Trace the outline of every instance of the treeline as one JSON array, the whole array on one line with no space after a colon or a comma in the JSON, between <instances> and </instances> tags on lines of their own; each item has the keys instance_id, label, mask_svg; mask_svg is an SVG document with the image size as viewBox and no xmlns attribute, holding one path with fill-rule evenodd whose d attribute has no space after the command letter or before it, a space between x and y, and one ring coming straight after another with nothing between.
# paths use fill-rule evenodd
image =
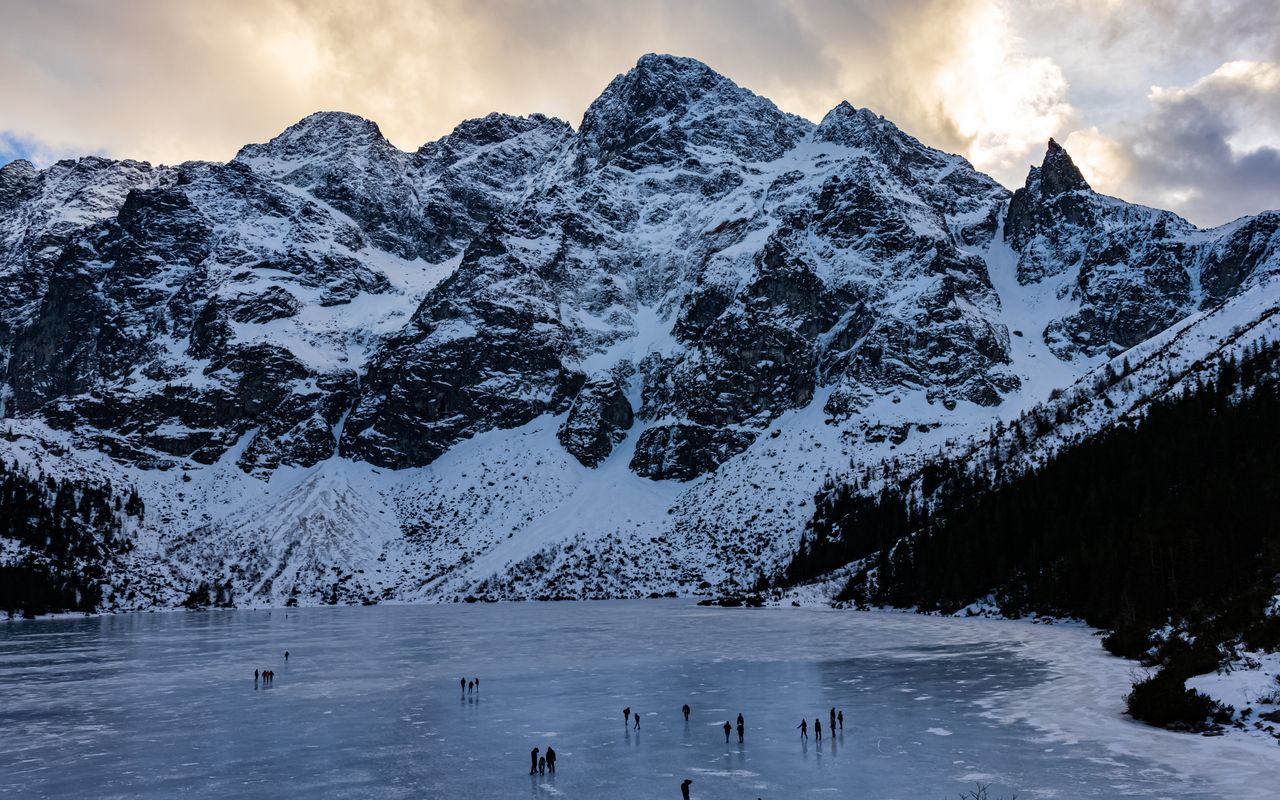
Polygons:
<instances>
[{"instance_id":1,"label":"treeline","mask_svg":"<svg viewBox=\"0 0 1280 800\"><path fill-rule=\"evenodd\" d=\"M1273 499L1280 495L1280 394L1276 375L1280 346L1270 344L1249 350L1241 360L1221 363L1216 379L1149 407L1140 422L1119 425L1064 450L1043 468L997 479L1001 471L948 462L927 469L915 493L907 486L892 486L869 498L850 486L826 494L811 530L785 575L793 582L859 559L870 559L841 594L845 600L950 612L992 594L1006 613L1042 612L1077 616L1101 627L1156 626L1168 619L1220 607L1280 572L1280 523Z\"/></svg>"},{"instance_id":2,"label":"treeline","mask_svg":"<svg viewBox=\"0 0 1280 800\"><path fill-rule=\"evenodd\" d=\"M832 487L820 497L814 521L784 577L787 582L803 581L856 561L859 567L836 599L847 602L953 612L989 596L1007 616L1034 612L1073 616L1111 631L1103 642L1109 650L1161 668L1135 685L1127 701L1132 716L1160 725L1193 729L1230 721L1230 712L1184 686L1185 678L1213 670L1234 642L1251 649L1280 650L1280 618L1263 612L1280 586L1280 517L1273 501L1280 493L1280 344L1251 347L1240 359L1220 362L1214 379L1147 407L1145 415L1067 447L1041 468L1014 472L1006 464L1020 462L1026 438L1014 435L1011 452L994 448L991 460L935 463L897 486L890 482L876 495L866 494L872 475L862 474L858 484ZM1173 636L1159 632L1170 620L1178 625ZM885 482L896 473L885 466Z\"/></svg>"},{"instance_id":3,"label":"treeline","mask_svg":"<svg viewBox=\"0 0 1280 800\"><path fill-rule=\"evenodd\" d=\"M92 611L102 602L101 587L109 564L133 545L123 532L127 517L141 517L145 509L135 490L121 496L109 483L98 485L61 480L31 472L0 460L0 541L4 548L0 557L0 612L11 614L20 611L27 615L69 610Z\"/></svg>"}]
</instances>

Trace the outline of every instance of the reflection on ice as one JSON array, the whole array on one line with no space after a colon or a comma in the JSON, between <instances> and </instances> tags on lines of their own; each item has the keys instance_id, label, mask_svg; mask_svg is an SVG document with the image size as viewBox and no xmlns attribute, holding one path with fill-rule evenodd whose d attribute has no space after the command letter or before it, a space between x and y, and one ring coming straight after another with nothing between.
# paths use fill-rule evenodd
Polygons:
<instances>
[{"instance_id":1,"label":"reflection on ice","mask_svg":"<svg viewBox=\"0 0 1280 800\"><path fill-rule=\"evenodd\" d=\"M689 778L692 798L796 797L953 798L977 782L992 783L992 796L1149 797L1266 797L1267 776L1280 762L1234 744L1150 730L1118 716L1128 665L1104 655L1087 630L980 621L792 609L705 609L674 601L469 606L412 606L159 614L11 623L0 627L0 797L276 798L281 796L403 798L676 798ZM557 771L527 776L531 747L558 754ZM744 742L725 742L724 723L744 714ZM799 738L799 719L823 722L823 740ZM844 713L844 729L829 730L830 708ZM624 706L641 716L640 730L622 719ZM255 684L253 670L273 670L275 680Z\"/></svg>"}]
</instances>

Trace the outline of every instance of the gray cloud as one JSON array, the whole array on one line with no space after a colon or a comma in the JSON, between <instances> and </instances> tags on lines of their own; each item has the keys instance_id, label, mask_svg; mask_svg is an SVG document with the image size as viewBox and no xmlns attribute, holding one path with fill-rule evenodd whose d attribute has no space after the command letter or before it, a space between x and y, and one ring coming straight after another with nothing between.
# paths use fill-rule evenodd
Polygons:
<instances>
[{"instance_id":1,"label":"gray cloud","mask_svg":"<svg viewBox=\"0 0 1280 800\"><path fill-rule=\"evenodd\" d=\"M1264 209L1280 208L1280 63L1241 61L1227 63L1186 87L1151 89L1149 111L1129 128L1113 136L1094 128L1072 133L1065 145L1076 155L1088 177L1093 178L1097 188L1154 205L1171 208L1202 224L1218 224Z\"/></svg>"}]
</instances>

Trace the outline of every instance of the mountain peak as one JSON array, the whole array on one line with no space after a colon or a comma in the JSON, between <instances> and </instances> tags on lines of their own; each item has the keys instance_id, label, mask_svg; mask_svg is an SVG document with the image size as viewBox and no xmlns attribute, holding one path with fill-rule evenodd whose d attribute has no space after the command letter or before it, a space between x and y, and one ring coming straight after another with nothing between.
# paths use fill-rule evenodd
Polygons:
<instances>
[{"instance_id":1,"label":"mountain peak","mask_svg":"<svg viewBox=\"0 0 1280 800\"><path fill-rule=\"evenodd\" d=\"M740 86L696 59L656 54L643 55L629 72L616 76L585 112L580 130L583 156L600 164L611 163L630 169L653 165L678 163L690 156L689 148L704 145L724 150L744 160L759 161L772 160L791 147L812 128L811 123L780 111L773 103Z\"/></svg>"},{"instance_id":2,"label":"mountain peak","mask_svg":"<svg viewBox=\"0 0 1280 800\"><path fill-rule=\"evenodd\" d=\"M819 124L815 135L818 140L846 146L865 146L885 133L900 131L895 125L869 109L855 107L847 101L842 101L827 113Z\"/></svg>"},{"instance_id":3,"label":"mountain peak","mask_svg":"<svg viewBox=\"0 0 1280 800\"><path fill-rule=\"evenodd\" d=\"M348 112L323 111L310 114L287 128L265 144L252 144L244 146L235 157L236 161L245 162L263 159L278 159L288 161L297 161L332 152L372 147L391 147L375 122Z\"/></svg>"},{"instance_id":4,"label":"mountain peak","mask_svg":"<svg viewBox=\"0 0 1280 800\"><path fill-rule=\"evenodd\" d=\"M494 112L485 116L466 120L460 123L446 136L439 140L424 145L423 149L448 143L455 147L462 145L485 145L496 144L537 129L546 127L560 132L569 133L573 130L568 123L558 118L536 113L525 116L518 116Z\"/></svg>"},{"instance_id":5,"label":"mountain peak","mask_svg":"<svg viewBox=\"0 0 1280 800\"><path fill-rule=\"evenodd\" d=\"M1065 149L1050 137L1041 167L1032 167L1028 176L1026 185L1029 190L1034 180L1038 182L1041 193L1046 197L1056 196L1065 192L1090 189L1089 185Z\"/></svg>"},{"instance_id":6,"label":"mountain peak","mask_svg":"<svg viewBox=\"0 0 1280 800\"><path fill-rule=\"evenodd\" d=\"M0 209L5 208L9 205L16 202L24 196L36 180L37 171L30 161L23 159L16 159L0 166Z\"/></svg>"}]
</instances>

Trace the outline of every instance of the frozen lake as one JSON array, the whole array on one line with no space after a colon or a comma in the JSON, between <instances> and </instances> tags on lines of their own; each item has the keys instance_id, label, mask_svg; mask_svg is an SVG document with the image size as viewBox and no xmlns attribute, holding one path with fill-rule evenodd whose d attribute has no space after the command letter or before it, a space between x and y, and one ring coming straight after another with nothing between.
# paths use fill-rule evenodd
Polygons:
<instances>
[{"instance_id":1,"label":"frozen lake","mask_svg":"<svg viewBox=\"0 0 1280 800\"><path fill-rule=\"evenodd\" d=\"M678 798L680 780L693 778L692 798L954 798L978 781L992 784L992 796L1087 798L1269 798L1280 783L1280 747L1156 731L1124 719L1121 699L1134 665L1105 655L1089 631L1075 627L802 609L707 609L680 600L184 612L0 623L0 797L283 798ZM832 705L845 711L844 733L802 743L795 728L801 717L826 719ZM560 756L557 775L527 776L530 749L550 743ZM725 744L721 726L743 712L747 741ZM641 731L623 730L622 707L642 713ZM274 686L254 686L253 669L274 669ZM478 694L460 694L462 675L482 678ZM686 701L693 709L687 725L678 711Z\"/></svg>"}]
</instances>

